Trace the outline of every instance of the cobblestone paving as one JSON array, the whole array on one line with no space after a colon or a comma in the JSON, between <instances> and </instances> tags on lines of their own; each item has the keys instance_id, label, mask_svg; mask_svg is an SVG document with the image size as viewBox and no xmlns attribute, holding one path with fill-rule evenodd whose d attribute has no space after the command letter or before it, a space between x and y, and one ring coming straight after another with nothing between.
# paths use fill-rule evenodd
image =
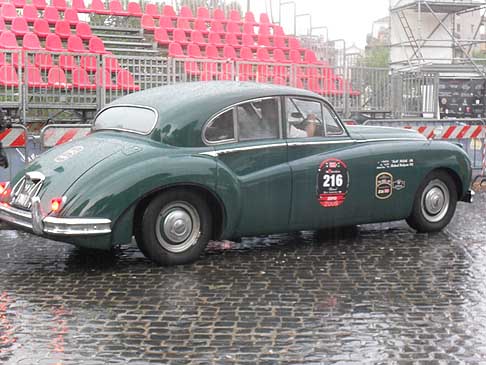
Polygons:
<instances>
[{"instance_id":1,"label":"cobblestone paving","mask_svg":"<svg viewBox=\"0 0 486 365\"><path fill-rule=\"evenodd\" d=\"M461 204L453 222L446 231L433 235L416 234L402 222L364 226L342 232L317 235L311 232L247 239L240 243L214 242L198 263L189 266L169 268L155 267L132 246L123 247L111 253L87 253L65 244L52 242L14 231L0 231L0 363L11 364L235 364L420 363L486 363L486 223L485 218L486 194L481 194L474 205Z\"/></svg>"}]
</instances>

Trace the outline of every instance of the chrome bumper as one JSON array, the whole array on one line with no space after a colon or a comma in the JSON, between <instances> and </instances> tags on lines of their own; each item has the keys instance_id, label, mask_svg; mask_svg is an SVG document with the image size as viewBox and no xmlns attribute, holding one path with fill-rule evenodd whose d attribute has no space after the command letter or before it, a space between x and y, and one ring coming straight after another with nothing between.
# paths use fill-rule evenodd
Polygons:
<instances>
[{"instance_id":1,"label":"chrome bumper","mask_svg":"<svg viewBox=\"0 0 486 365\"><path fill-rule=\"evenodd\" d=\"M38 198L32 198L32 210L31 212L18 209L6 204L0 204L0 220L32 231L38 235L50 234L60 236L70 236L99 235L111 233L111 220L107 219L73 218L65 218L43 217L41 211L40 202Z\"/></svg>"}]
</instances>

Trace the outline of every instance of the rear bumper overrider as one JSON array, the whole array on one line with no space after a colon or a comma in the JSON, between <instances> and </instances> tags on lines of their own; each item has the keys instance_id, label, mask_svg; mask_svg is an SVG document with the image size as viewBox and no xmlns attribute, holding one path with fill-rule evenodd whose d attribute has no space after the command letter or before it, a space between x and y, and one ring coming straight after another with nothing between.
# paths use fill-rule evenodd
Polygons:
<instances>
[{"instance_id":1,"label":"rear bumper overrider","mask_svg":"<svg viewBox=\"0 0 486 365\"><path fill-rule=\"evenodd\" d=\"M43 217L39 197L32 198L32 207L30 212L18 209L7 204L0 204L0 220L4 221L12 225L29 230L38 235L43 235L64 236L68 237L75 236L89 236L111 234L111 220L100 218L67 218Z\"/></svg>"},{"instance_id":2,"label":"rear bumper overrider","mask_svg":"<svg viewBox=\"0 0 486 365\"><path fill-rule=\"evenodd\" d=\"M461 201L469 203L472 203L474 199L475 193L474 191L470 190L468 190Z\"/></svg>"}]
</instances>

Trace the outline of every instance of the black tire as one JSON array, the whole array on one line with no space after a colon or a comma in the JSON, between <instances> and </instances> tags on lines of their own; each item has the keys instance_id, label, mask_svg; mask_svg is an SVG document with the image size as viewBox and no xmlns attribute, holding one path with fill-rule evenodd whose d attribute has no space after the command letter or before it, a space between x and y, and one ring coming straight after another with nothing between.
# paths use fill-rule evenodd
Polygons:
<instances>
[{"instance_id":1,"label":"black tire","mask_svg":"<svg viewBox=\"0 0 486 365\"><path fill-rule=\"evenodd\" d=\"M418 188L415 196L411 215L406 220L409 226L422 233L432 232L436 232L440 231L449 224L455 212L458 196L457 187L452 177L446 171L433 171L422 181Z\"/></svg>"},{"instance_id":2,"label":"black tire","mask_svg":"<svg viewBox=\"0 0 486 365\"><path fill-rule=\"evenodd\" d=\"M186 190L174 190L159 194L149 203L144 212L141 221L140 229L135 228L135 235L140 249L145 256L158 264L167 266L191 263L198 259L200 255L204 250L211 236L212 216L205 199L196 193Z\"/></svg>"}]
</instances>

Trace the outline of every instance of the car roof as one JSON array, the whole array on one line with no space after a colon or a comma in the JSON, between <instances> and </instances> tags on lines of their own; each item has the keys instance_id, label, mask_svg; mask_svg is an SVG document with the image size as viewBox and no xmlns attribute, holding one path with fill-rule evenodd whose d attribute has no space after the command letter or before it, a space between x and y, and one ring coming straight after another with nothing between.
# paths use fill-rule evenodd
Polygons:
<instances>
[{"instance_id":1,"label":"car roof","mask_svg":"<svg viewBox=\"0 0 486 365\"><path fill-rule=\"evenodd\" d=\"M201 139L201 128L206 121L221 110L232 105L252 99L273 96L291 95L324 99L318 95L309 91L290 87L258 83L226 81L212 81L208 82L201 82L181 83L149 89L122 97L111 103L107 107L123 104L128 105L146 106L157 110L162 141L172 145L185 146L200 146L204 145Z\"/></svg>"}]
</instances>

